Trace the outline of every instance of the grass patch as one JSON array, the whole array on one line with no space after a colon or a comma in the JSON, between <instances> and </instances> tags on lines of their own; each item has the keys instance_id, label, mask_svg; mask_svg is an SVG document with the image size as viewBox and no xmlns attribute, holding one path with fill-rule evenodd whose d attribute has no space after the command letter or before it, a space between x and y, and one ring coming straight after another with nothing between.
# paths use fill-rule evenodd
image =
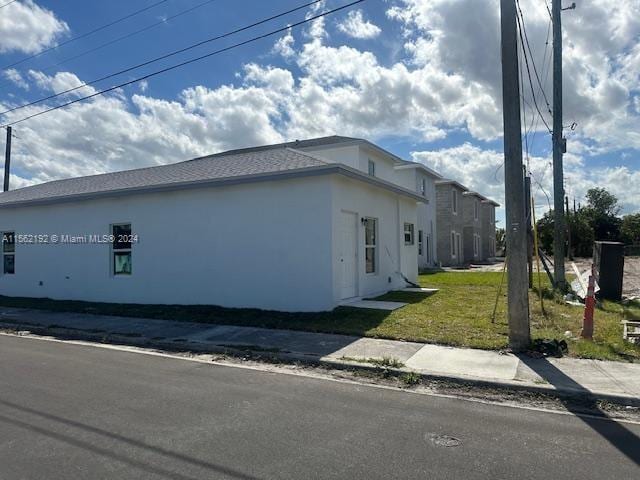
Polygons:
<instances>
[{"instance_id":1,"label":"grass patch","mask_svg":"<svg viewBox=\"0 0 640 480\"><path fill-rule=\"evenodd\" d=\"M404 367L404 363L395 357L385 356L381 358L368 358L356 357L342 356L339 360L361 363L366 363L374 365L383 368L400 368Z\"/></svg>"},{"instance_id":2,"label":"grass patch","mask_svg":"<svg viewBox=\"0 0 640 480\"><path fill-rule=\"evenodd\" d=\"M400 381L406 385L409 386L415 385L419 383L420 383L421 378L419 374L415 372L409 372L402 374L400 377Z\"/></svg>"},{"instance_id":3,"label":"grass patch","mask_svg":"<svg viewBox=\"0 0 640 480\"><path fill-rule=\"evenodd\" d=\"M497 304L495 322L490 322L503 272L435 272L419 275L420 286L440 289L437 293L392 292L375 299L406 302L407 306L392 312L376 310L340 307L330 312L310 313L295 313L264 311L251 309L233 309L209 306L115 304L8 297L0 296L0 306L36 308L49 310L208 323L300 330L434 343L485 349L503 349L508 344L508 327L506 317L506 283L502 288ZM569 346L569 355L583 358L634 361L640 361L640 346L623 341L621 320L626 319L640 319L640 302L624 304L605 301L595 312L594 342L579 340L584 308L567 305L551 289L546 274L540 274L547 315L542 313L537 292L532 290L530 294L532 338L565 339ZM570 332L571 338L565 338L565 332Z\"/></svg>"}]
</instances>

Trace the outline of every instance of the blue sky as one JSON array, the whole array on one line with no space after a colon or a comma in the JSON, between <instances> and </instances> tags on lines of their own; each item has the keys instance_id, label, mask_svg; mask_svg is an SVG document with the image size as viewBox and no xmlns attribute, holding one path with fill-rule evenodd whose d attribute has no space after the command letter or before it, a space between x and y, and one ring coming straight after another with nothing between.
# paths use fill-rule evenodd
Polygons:
<instances>
[{"instance_id":1,"label":"blue sky","mask_svg":"<svg viewBox=\"0 0 640 480\"><path fill-rule=\"evenodd\" d=\"M347 11L150 79L104 96L15 125L13 187L60 178L177 161L229 148L330 134L363 136L406 158L421 162L502 203L503 197L498 0L368 0ZM640 1L622 0L613 5L603 0L582 0L575 11L564 13L565 49L565 124L578 123L574 131L566 129L570 147L566 157L567 193L581 201L588 187L605 186L619 197L626 212L640 210L640 102L638 95L640 63ZM253 22L306 3L302 1L215 0L187 14L78 59L48 69L56 63L204 2L200 0L169 0L134 17L92 35L0 72L0 106L5 110ZM146 0L100 2L21 0L0 10L0 68L158 1ZM251 37L349 2L328 0L259 27L96 85L100 89ZM545 93L552 98L548 63L550 46L545 47L549 21L543 0L521 0L534 58L543 79ZM543 192L551 192L550 139L540 122L529 155L540 215L548 202ZM22 109L2 117L2 123L14 121L43 107ZM525 103L533 103L529 86L524 85ZM534 117L531 107L524 107L527 121Z\"/></svg>"}]
</instances>

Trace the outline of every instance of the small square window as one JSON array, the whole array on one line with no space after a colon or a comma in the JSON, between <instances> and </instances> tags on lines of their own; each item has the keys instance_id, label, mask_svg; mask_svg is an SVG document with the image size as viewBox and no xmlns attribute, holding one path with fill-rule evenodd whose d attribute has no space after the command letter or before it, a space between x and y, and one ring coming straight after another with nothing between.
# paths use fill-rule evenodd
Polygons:
<instances>
[{"instance_id":1,"label":"small square window","mask_svg":"<svg viewBox=\"0 0 640 480\"><path fill-rule=\"evenodd\" d=\"M14 274L15 272L15 255L11 254L5 254L4 257L3 270L4 274Z\"/></svg>"},{"instance_id":2,"label":"small square window","mask_svg":"<svg viewBox=\"0 0 640 480\"><path fill-rule=\"evenodd\" d=\"M131 252L114 252L114 275L129 275L132 273L131 256Z\"/></svg>"},{"instance_id":3,"label":"small square window","mask_svg":"<svg viewBox=\"0 0 640 480\"><path fill-rule=\"evenodd\" d=\"M2 245L3 267L3 274L15 274L15 232L2 232Z\"/></svg>"},{"instance_id":4,"label":"small square window","mask_svg":"<svg viewBox=\"0 0 640 480\"><path fill-rule=\"evenodd\" d=\"M15 236L14 232L3 232L2 247L3 253L13 253L15 250Z\"/></svg>"}]
</instances>

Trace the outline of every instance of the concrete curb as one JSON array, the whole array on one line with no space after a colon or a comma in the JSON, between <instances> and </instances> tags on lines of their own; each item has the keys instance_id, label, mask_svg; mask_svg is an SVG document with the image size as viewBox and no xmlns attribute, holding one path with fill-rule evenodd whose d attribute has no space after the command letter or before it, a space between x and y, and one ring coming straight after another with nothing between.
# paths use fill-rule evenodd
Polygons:
<instances>
[{"instance_id":1,"label":"concrete curb","mask_svg":"<svg viewBox=\"0 0 640 480\"><path fill-rule=\"evenodd\" d=\"M15 334L27 331L31 334L53 337L60 340L82 340L97 343L148 348L175 353L184 353L189 352L205 354L222 354L236 358L248 358L259 361L268 361L274 363L295 363L339 370L368 372L374 374L384 373L389 376L398 377L410 373L419 375L421 381L427 383L437 381L451 384L462 387L471 387L543 395L561 400L578 401L585 403L593 403L604 401L621 406L640 407L640 398L629 396L570 389L557 389L550 385L534 385L522 382L497 380L419 372L405 367L401 368L384 367L355 361L334 359L283 351L257 350L192 342L184 342L153 340L145 337L130 337L125 335L109 334L72 329L43 327L39 325L8 323L0 322L0 329Z\"/></svg>"}]
</instances>

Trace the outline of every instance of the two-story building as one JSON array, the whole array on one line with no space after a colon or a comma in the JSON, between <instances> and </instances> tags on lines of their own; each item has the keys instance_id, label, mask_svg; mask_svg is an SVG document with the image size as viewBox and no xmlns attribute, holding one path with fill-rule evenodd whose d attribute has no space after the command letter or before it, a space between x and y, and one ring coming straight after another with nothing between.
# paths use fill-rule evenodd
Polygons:
<instances>
[{"instance_id":1,"label":"two-story building","mask_svg":"<svg viewBox=\"0 0 640 480\"><path fill-rule=\"evenodd\" d=\"M454 180L445 179L435 181L436 191L436 213L437 235L437 252L439 264L445 266L463 265L465 261L463 246L463 234L465 225L463 207L463 195L469 189Z\"/></svg>"},{"instance_id":2,"label":"two-story building","mask_svg":"<svg viewBox=\"0 0 640 480\"><path fill-rule=\"evenodd\" d=\"M437 240L439 264L443 266L457 266L486 261L495 255L495 209L499 204L474 191L470 191L463 185L453 180L443 179L436 181L437 197L436 202L436 218L438 235Z\"/></svg>"}]
</instances>

